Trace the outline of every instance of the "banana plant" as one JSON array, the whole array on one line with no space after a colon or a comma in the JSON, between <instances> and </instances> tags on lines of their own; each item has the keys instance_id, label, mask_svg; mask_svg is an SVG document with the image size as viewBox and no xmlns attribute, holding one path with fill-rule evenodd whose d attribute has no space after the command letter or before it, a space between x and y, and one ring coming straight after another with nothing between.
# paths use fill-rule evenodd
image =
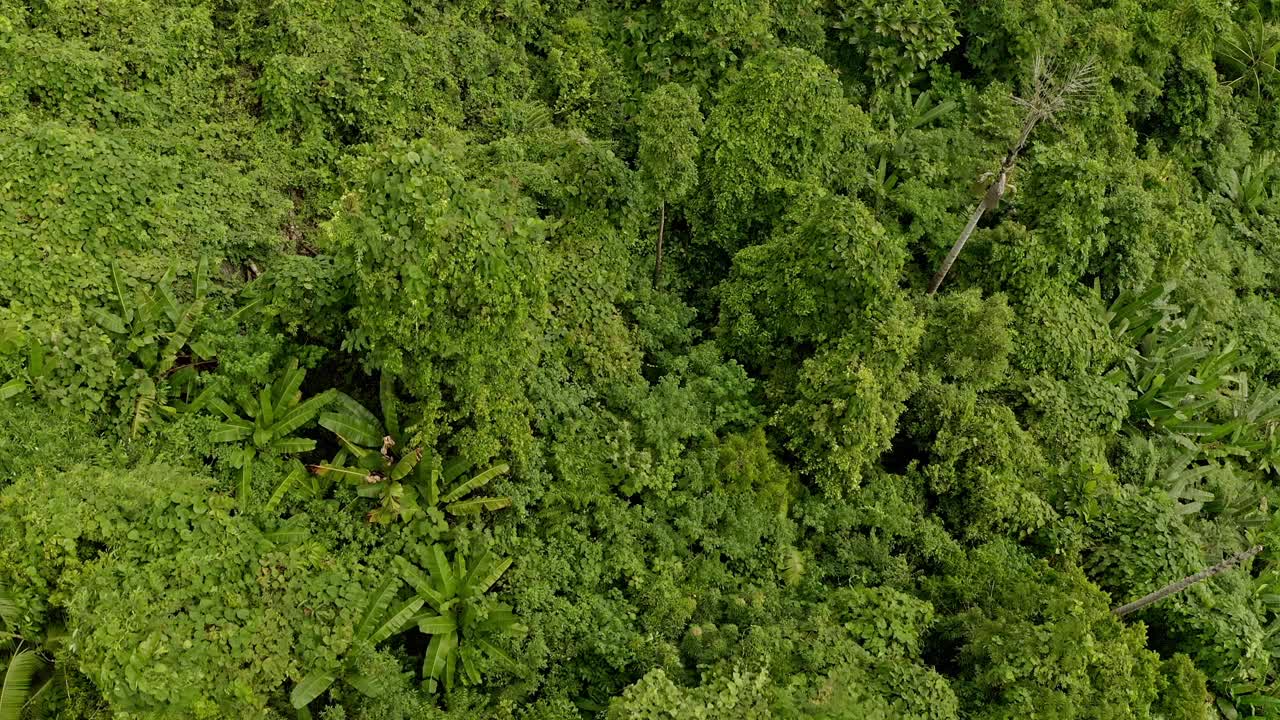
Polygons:
<instances>
[{"instance_id":1,"label":"banana plant","mask_svg":"<svg viewBox=\"0 0 1280 720\"><path fill-rule=\"evenodd\" d=\"M441 507L451 515L465 515L501 509L510 505L510 498L490 496L467 497L510 469L507 464L499 464L460 481L471 466L464 461L456 460L439 466L428 450L420 445L414 446L412 433L400 424L392 379L384 374L379 385L383 415L379 418L357 401L342 393L337 393L334 409L320 415L319 424L337 435L341 449L331 462L312 465L310 469L317 476L330 479L343 479L356 485L359 496L378 500L378 506L368 514L369 521L384 524L397 520L408 521L425 514L426 509Z\"/></svg>"},{"instance_id":2,"label":"banana plant","mask_svg":"<svg viewBox=\"0 0 1280 720\"><path fill-rule=\"evenodd\" d=\"M1273 179L1280 165L1273 153L1263 152L1260 156L1238 171L1234 169L1228 170L1219 184L1218 191L1237 205L1241 211L1257 214L1275 199L1280 198L1280 180Z\"/></svg>"},{"instance_id":3,"label":"banana plant","mask_svg":"<svg viewBox=\"0 0 1280 720\"><path fill-rule=\"evenodd\" d=\"M26 356L25 366L17 375L0 384L0 401L8 400L25 392L29 387L37 385L45 374L45 352L42 344L32 335L25 336L25 342L21 332L13 327L0 327L0 354L16 353L20 345L25 344Z\"/></svg>"},{"instance_id":4,"label":"banana plant","mask_svg":"<svg viewBox=\"0 0 1280 720\"><path fill-rule=\"evenodd\" d=\"M410 619L410 624L416 624L420 632L431 636L425 656L422 674L425 688L430 692L451 690L460 664L463 682L470 685L478 684L486 670L494 661L514 668L515 662L493 642L500 635L519 637L528 629L518 622L510 606L496 601L488 592L512 564L512 559L498 559L486 550L469 565L462 553L455 553L454 563L450 563L443 548L437 543L426 550L425 557L429 575L402 556L397 556L394 561L401 576L414 590L427 607Z\"/></svg>"},{"instance_id":5,"label":"banana plant","mask_svg":"<svg viewBox=\"0 0 1280 720\"><path fill-rule=\"evenodd\" d=\"M362 651L372 650L376 645L407 628L425 602L423 598L416 596L399 603L395 603L401 580L393 574L389 574L370 597L355 629L351 657ZM348 660L337 673L326 670L316 670L303 677L292 690L290 700L295 709L304 708L332 686L339 678L365 695L374 696L373 681L355 670L352 663Z\"/></svg>"},{"instance_id":6,"label":"banana plant","mask_svg":"<svg viewBox=\"0 0 1280 720\"><path fill-rule=\"evenodd\" d=\"M1167 301L1172 285L1154 287L1142 293L1122 292L1105 316L1118 343L1132 348L1108 374L1111 380L1135 392L1130 402L1130 422L1140 430L1154 429L1165 432L1175 443L1188 450L1199 460L1214 461L1231 456L1246 458L1248 465L1262 472L1273 472L1280 461L1280 388L1251 387L1247 373L1234 369L1238 353L1231 344L1219 349L1204 346L1197 340L1199 313L1195 310L1180 318L1178 308Z\"/></svg>"},{"instance_id":7,"label":"banana plant","mask_svg":"<svg viewBox=\"0 0 1280 720\"><path fill-rule=\"evenodd\" d=\"M309 438L294 437L293 433L318 415L323 408L333 401L337 393L332 389L304 400L300 388L306 373L293 358L273 384L260 388L255 395L243 394L237 397L240 413L221 397L213 396L208 401L208 405L223 414L225 419L211 435L212 442L234 442L243 444L231 457L232 466L240 469L238 496L241 513L247 512L253 467L258 460L311 451L316 447L316 441Z\"/></svg>"},{"instance_id":8,"label":"banana plant","mask_svg":"<svg viewBox=\"0 0 1280 720\"><path fill-rule=\"evenodd\" d=\"M167 417L175 416L181 403L169 397L191 396L195 386L197 363L211 359L213 351L197 336L197 324L205 305L209 283L208 260L202 257L193 276L194 300L180 305L170 285L176 270L171 266L150 291L141 287L130 293L119 267L112 262L111 269L113 297L113 307L93 307L87 313L111 338L119 349L121 376L125 378L126 387L121 394L126 400L130 433L134 437L158 413ZM192 400L195 410L211 396L209 390Z\"/></svg>"},{"instance_id":9,"label":"banana plant","mask_svg":"<svg viewBox=\"0 0 1280 720\"><path fill-rule=\"evenodd\" d=\"M884 139L878 145L879 158L874 171L872 188L882 196L886 196L898 183L900 179L896 169L908 152L907 140L910 132L924 127L948 114L958 106L956 102L949 100L934 102L931 92L926 90L913 98L913 92L907 88L899 88L892 100L896 102L897 116L892 111L886 113Z\"/></svg>"},{"instance_id":10,"label":"banana plant","mask_svg":"<svg viewBox=\"0 0 1280 720\"><path fill-rule=\"evenodd\" d=\"M0 673L0 720L19 720L25 710L59 687L59 669L54 667L45 653L46 648L28 643L13 631L16 609L6 589L0 586Z\"/></svg>"},{"instance_id":11,"label":"banana plant","mask_svg":"<svg viewBox=\"0 0 1280 720\"><path fill-rule=\"evenodd\" d=\"M1221 349L1206 348L1196 343L1200 314L1194 309L1185 317L1176 319L1177 308L1167 302L1170 286L1159 286L1141 294L1122 293L1106 314L1116 340L1132 348L1108 376L1113 382L1131 388L1135 394L1130 403L1130 422L1140 428L1161 430L1178 435L1213 438L1222 427L1204 423L1205 415L1222 400L1227 390L1240 380L1232 371L1238 352L1230 345Z\"/></svg>"},{"instance_id":12,"label":"banana plant","mask_svg":"<svg viewBox=\"0 0 1280 720\"><path fill-rule=\"evenodd\" d=\"M1136 347L1143 338L1154 332L1167 330L1174 324L1180 308L1171 302L1170 297L1176 287L1173 283L1155 284L1141 293L1128 290L1121 292L1105 313L1104 317L1117 341L1129 347Z\"/></svg>"}]
</instances>

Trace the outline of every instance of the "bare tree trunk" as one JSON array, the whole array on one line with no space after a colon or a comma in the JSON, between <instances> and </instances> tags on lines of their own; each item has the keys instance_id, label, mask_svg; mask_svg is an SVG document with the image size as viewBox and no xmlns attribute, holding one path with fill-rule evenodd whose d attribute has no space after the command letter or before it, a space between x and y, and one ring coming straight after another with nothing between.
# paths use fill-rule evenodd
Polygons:
<instances>
[{"instance_id":1,"label":"bare tree trunk","mask_svg":"<svg viewBox=\"0 0 1280 720\"><path fill-rule=\"evenodd\" d=\"M931 280L928 290L930 296L934 295L942 283L985 211L985 202L980 202L975 208L966 226L944 260L940 267Z\"/></svg>"},{"instance_id":2,"label":"bare tree trunk","mask_svg":"<svg viewBox=\"0 0 1280 720\"><path fill-rule=\"evenodd\" d=\"M984 213L997 207L1006 190L1008 177L1031 134L1040 121L1050 119L1067 109L1075 96L1088 95L1098 80L1093 74L1094 63L1092 59L1079 64L1063 79L1055 78L1053 63L1037 55L1033 72L1035 80L1031 98L1013 100L1027 109L1017 140L1010 148L1002 161L998 172L988 187L982 200L972 214L968 223L931 280L928 292L930 296L935 294Z\"/></svg>"},{"instance_id":3,"label":"bare tree trunk","mask_svg":"<svg viewBox=\"0 0 1280 720\"><path fill-rule=\"evenodd\" d=\"M1017 160L1018 154L1035 123L1029 122L1024 125L1018 144L1006 156L1002 163L999 171L988 187L983 198L973 212L968 223L931 280L928 292L930 296L935 294L984 213L997 208L1007 189L1008 176Z\"/></svg>"},{"instance_id":4,"label":"bare tree trunk","mask_svg":"<svg viewBox=\"0 0 1280 720\"><path fill-rule=\"evenodd\" d=\"M1169 596L1177 593L1195 584L1226 571L1235 565L1257 554L1263 550L1263 546L1257 545L1249 549L1238 553L1209 568L1165 586L1137 600L1117 608L1112 611L1115 615L1122 617L1141 609Z\"/></svg>"},{"instance_id":5,"label":"bare tree trunk","mask_svg":"<svg viewBox=\"0 0 1280 720\"><path fill-rule=\"evenodd\" d=\"M655 271L654 274L654 285L655 289L659 288L661 282L663 258L663 248L665 221L665 200L660 205L660 223L657 241Z\"/></svg>"}]
</instances>

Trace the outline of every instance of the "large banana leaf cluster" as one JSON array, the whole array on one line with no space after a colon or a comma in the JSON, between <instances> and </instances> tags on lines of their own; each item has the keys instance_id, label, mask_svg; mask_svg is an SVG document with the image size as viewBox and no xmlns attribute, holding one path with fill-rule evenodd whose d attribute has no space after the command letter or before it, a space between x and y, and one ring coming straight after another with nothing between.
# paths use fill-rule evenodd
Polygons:
<instances>
[{"instance_id":1,"label":"large banana leaf cluster","mask_svg":"<svg viewBox=\"0 0 1280 720\"><path fill-rule=\"evenodd\" d=\"M1130 402L1130 417L1142 425L1179 434L1198 435L1215 432L1217 428L1204 421L1204 415L1218 403L1220 389L1233 379L1231 372L1236 353L1230 348L1220 351L1191 346L1162 343L1162 347L1145 346L1142 355L1135 356L1127 362L1129 382L1138 395Z\"/></svg>"},{"instance_id":2,"label":"large banana leaf cluster","mask_svg":"<svg viewBox=\"0 0 1280 720\"><path fill-rule=\"evenodd\" d=\"M292 360L275 382L262 388L254 395L245 393L237 396L240 413L221 397L211 397L207 404L222 413L225 419L211 436L211 441L245 443L232 455L232 464L240 469L238 496L241 512L247 511L253 467L256 459L310 451L316 447L316 441L309 438L293 437L293 433L318 415L336 397L336 391L330 390L304 400L300 388L307 372L299 368L296 358Z\"/></svg>"},{"instance_id":3,"label":"large banana leaf cluster","mask_svg":"<svg viewBox=\"0 0 1280 720\"><path fill-rule=\"evenodd\" d=\"M443 548L437 543L425 552L429 575L400 555L395 561L401 576L414 590L427 607L408 620L423 633L431 636L425 656L422 674L425 687L429 692L452 689L460 665L465 684L478 684L490 662L497 662L513 667L515 662L492 641L501 635L521 636L527 629L518 623L510 606L498 602L487 593L512 564L510 559L499 559L486 551L469 564L461 553L456 553L454 562L450 563Z\"/></svg>"},{"instance_id":4,"label":"large banana leaf cluster","mask_svg":"<svg viewBox=\"0 0 1280 720\"><path fill-rule=\"evenodd\" d=\"M935 102L931 92L926 90L913 99L909 88L898 88L896 106L899 116L891 112L887 114L888 125L886 135L889 140L880 143L877 148L879 157L874 174L875 182L872 189L884 195L896 188L900 178L895 170L903 158L909 156L911 131L921 128L946 115L959 106L953 100L940 100Z\"/></svg>"},{"instance_id":5,"label":"large banana leaf cluster","mask_svg":"<svg viewBox=\"0 0 1280 720\"><path fill-rule=\"evenodd\" d=\"M1231 372L1238 353L1230 346L1222 350L1207 348L1197 343L1198 314L1178 318L1178 308L1167 301L1172 286L1156 286L1141 294L1123 292L1109 310L1108 317L1116 339L1132 348L1110 375L1112 381L1128 386L1135 394L1130 402L1130 421L1144 430L1153 429L1181 435L1198 436L1216 433L1222 429L1204 421L1205 417L1223 398L1222 390L1239 379Z\"/></svg>"},{"instance_id":6,"label":"large banana leaf cluster","mask_svg":"<svg viewBox=\"0 0 1280 720\"><path fill-rule=\"evenodd\" d=\"M1246 164L1238 171L1234 169L1227 170L1218 185L1218 192L1231 200L1244 212L1256 214L1265 211L1280 199L1280 162L1273 153L1264 152L1252 161Z\"/></svg>"},{"instance_id":7,"label":"large banana leaf cluster","mask_svg":"<svg viewBox=\"0 0 1280 720\"><path fill-rule=\"evenodd\" d=\"M135 435L158 413L171 418L184 404L169 397L190 396L195 388L198 363L213 356L212 350L197 336L197 323L205 306L208 287L208 261L202 257L193 278L194 298L190 303L179 304L170 285L176 270L170 267L151 290L139 287L130 293L120 269L113 263L111 268L114 308L93 307L88 312L96 323L111 336L119 350L120 370L126 385L122 395L128 408L130 433ZM191 402L197 409L209 395L202 395Z\"/></svg>"},{"instance_id":8,"label":"large banana leaf cluster","mask_svg":"<svg viewBox=\"0 0 1280 720\"><path fill-rule=\"evenodd\" d=\"M340 451L331 462L310 466L313 473L324 478L343 479L356 484L358 495L378 501L378 506L367 515L371 522L388 523L397 520L409 521L424 514L426 509L442 506L451 515L464 515L500 509L511 505L508 497L467 497L510 469L507 464L499 464L460 481L470 468L470 464L458 459L440 466L423 446L413 446L412 433L400 425L392 383L387 376L383 376L379 391L383 414L381 420L356 400L342 393L337 393L334 409L321 415L319 424L335 433L341 445Z\"/></svg>"},{"instance_id":9,"label":"large banana leaf cluster","mask_svg":"<svg viewBox=\"0 0 1280 720\"><path fill-rule=\"evenodd\" d=\"M400 603L394 603L401 584L400 578L393 574L389 574L370 597L355 629L353 647L355 652L370 650L383 641L409 627L412 619L426 601L416 596ZM322 670L313 671L303 678L292 690L290 700L294 708L303 708L324 692L340 678L359 691L372 697L375 693L372 680L356 671L349 662L336 673Z\"/></svg>"},{"instance_id":10,"label":"large banana leaf cluster","mask_svg":"<svg viewBox=\"0 0 1280 720\"><path fill-rule=\"evenodd\" d=\"M1198 343L1198 314L1178 317L1178 308L1166 301L1172 286L1158 286L1143 293L1122 293L1107 314L1116 338L1133 349L1111 373L1111 379L1132 389L1135 393L1130 403L1130 420L1142 430L1153 429L1161 431L1203 460L1235 455L1249 459L1251 465L1264 471L1274 469L1280 456L1280 389L1251 386L1249 377L1234 366L1239 353L1230 345L1222 349L1207 348Z\"/></svg>"},{"instance_id":11,"label":"large banana leaf cluster","mask_svg":"<svg viewBox=\"0 0 1280 720\"><path fill-rule=\"evenodd\" d=\"M1265 524L1270 516L1266 488L1280 458L1280 389L1251 386L1249 376L1233 367L1236 354L1230 346L1220 351L1199 344L1195 314L1184 317L1167 300L1171 287L1155 287L1143 293L1122 292L1107 315L1116 338L1132 349L1111 374L1111 379L1131 389L1130 420L1141 439L1152 429L1157 433L1140 441L1151 447L1150 456L1157 457L1157 442L1179 450L1159 466L1153 463L1148 469L1148 482L1163 487L1184 515L1200 513L1230 521L1225 524L1247 533Z\"/></svg>"}]
</instances>

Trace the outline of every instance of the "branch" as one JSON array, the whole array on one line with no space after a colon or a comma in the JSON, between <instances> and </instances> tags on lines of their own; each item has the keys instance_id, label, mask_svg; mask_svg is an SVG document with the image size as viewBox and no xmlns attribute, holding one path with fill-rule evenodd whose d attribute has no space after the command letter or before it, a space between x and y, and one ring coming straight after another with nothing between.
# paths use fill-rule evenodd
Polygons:
<instances>
[{"instance_id":1,"label":"branch","mask_svg":"<svg viewBox=\"0 0 1280 720\"><path fill-rule=\"evenodd\" d=\"M1120 618L1132 613L1198 583L1221 573L1257 554L1263 550L1263 545L1257 545L1247 550L1242 551L1208 568L1170 584L1139 599L1111 611Z\"/></svg>"}]
</instances>

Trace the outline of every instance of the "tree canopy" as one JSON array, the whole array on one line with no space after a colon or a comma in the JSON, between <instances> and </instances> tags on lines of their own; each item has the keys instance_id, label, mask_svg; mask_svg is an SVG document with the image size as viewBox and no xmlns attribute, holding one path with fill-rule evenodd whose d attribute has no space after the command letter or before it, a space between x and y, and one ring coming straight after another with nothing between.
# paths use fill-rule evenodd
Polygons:
<instances>
[{"instance_id":1,"label":"tree canopy","mask_svg":"<svg viewBox=\"0 0 1280 720\"><path fill-rule=\"evenodd\" d=\"M1195 720L1280 716L1280 29L1280 5L1270 0L777 0L516 2L509 0L0 0L0 720L183 719L457 720L974 719ZM1124 615L1115 609L1213 567L1213 574Z\"/></svg>"}]
</instances>

